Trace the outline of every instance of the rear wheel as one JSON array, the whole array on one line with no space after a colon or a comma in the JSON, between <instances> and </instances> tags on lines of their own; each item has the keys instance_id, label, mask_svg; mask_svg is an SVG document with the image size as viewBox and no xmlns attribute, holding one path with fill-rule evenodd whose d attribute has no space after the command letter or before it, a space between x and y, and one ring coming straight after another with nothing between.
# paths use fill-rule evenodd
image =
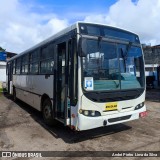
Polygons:
<instances>
[{"instance_id":1,"label":"rear wheel","mask_svg":"<svg viewBox=\"0 0 160 160\"><path fill-rule=\"evenodd\" d=\"M48 125L54 125L55 123L55 121L52 116L52 108L51 110L52 104L49 98L47 99L46 99L43 101L42 108L43 106L42 111L44 122Z\"/></svg>"}]
</instances>

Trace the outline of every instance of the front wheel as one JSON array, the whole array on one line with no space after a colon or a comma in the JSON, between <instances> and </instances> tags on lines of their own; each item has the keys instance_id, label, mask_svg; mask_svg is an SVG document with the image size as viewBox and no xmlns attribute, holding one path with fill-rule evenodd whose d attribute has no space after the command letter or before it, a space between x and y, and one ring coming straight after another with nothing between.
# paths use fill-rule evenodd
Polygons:
<instances>
[{"instance_id":1,"label":"front wheel","mask_svg":"<svg viewBox=\"0 0 160 160\"><path fill-rule=\"evenodd\" d=\"M51 99L45 99L43 103L43 104L42 108L43 106L42 112L44 121L46 124L51 126L54 125L54 119L52 117L52 109L51 111L52 104L50 100Z\"/></svg>"}]
</instances>

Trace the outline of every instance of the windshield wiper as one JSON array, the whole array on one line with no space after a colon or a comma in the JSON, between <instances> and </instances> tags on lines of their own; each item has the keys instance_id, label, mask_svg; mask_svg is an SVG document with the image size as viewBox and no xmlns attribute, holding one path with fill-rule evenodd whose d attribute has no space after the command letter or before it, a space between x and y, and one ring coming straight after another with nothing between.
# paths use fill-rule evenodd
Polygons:
<instances>
[{"instance_id":1,"label":"windshield wiper","mask_svg":"<svg viewBox=\"0 0 160 160\"><path fill-rule=\"evenodd\" d=\"M98 36L98 49L102 48L101 47L100 43L102 40L102 36Z\"/></svg>"},{"instance_id":2,"label":"windshield wiper","mask_svg":"<svg viewBox=\"0 0 160 160\"><path fill-rule=\"evenodd\" d=\"M122 50L121 54L122 52L122 57L126 59L128 55L128 53L132 45L132 41L131 43L130 41L126 47L125 53L121 47L121 52Z\"/></svg>"},{"instance_id":3,"label":"windshield wiper","mask_svg":"<svg viewBox=\"0 0 160 160\"><path fill-rule=\"evenodd\" d=\"M130 49L132 45L132 41L131 43L130 41L126 47L126 48L125 52L121 47L121 55L123 59L124 63L124 68L126 73L126 62L128 55Z\"/></svg>"}]
</instances>

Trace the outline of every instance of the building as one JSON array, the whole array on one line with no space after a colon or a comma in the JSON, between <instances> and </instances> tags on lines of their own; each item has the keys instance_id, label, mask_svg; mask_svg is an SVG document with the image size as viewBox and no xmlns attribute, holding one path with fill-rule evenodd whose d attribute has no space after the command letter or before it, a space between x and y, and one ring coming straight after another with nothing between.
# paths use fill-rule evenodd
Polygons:
<instances>
[{"instance_id":1,"label":"building","mask_svg":"<svg viewBox=\"0 0 160 160\"><path fill-rule=\"evenodd\" d=\"M147 85L150 85L154 87L160 87L160 45L153 46L149 45L144 45L144 44L142 45L143 49L145 62L145 71L147 83Z\"/></svg>"},{"instance_id":2,"label":"building","mask_svg":"<svg viewBox=\"0 0 160 160\"><path fill-rule=\"evenodd\" d=\"M0 82L5 82L6 80L6 61L12 57L16 55L18 54L16 54L11 52L7 52L3 50L1 51L0 52Z\"/></svg>"},{"instance_id":3,"label":"building","mask_svg":"<svg viewBox=\"0 0 160 160\"><path fill-rule=\"evenodd\" d=\"M143 49L145 61L146 64L156 64L160 65L160 45L152 46L148 45L150 46L145 45L141 45L143 46Z\"/></svg>"}]
</instances>

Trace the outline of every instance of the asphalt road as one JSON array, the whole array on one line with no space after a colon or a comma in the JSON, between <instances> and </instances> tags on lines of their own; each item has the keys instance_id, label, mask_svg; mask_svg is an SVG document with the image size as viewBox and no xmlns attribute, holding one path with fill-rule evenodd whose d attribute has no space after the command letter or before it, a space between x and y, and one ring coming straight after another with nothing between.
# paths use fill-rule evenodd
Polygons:
<instances>
[{"instance_id":1,"label":"asphalt road","mask_svg":"<svg viewBox=\"0 0 160 160\"><path fill-rule=\"evenodd\" d=\"M147 94L147 99L146 103L148 112L148 116L144 118L137 120L121 124L100 128L95 129L81 132L76 132L72 131L68 128L60 124L54 127L50 127L46 126L43 122L41 113L24 103L20 101L16 103L13 102L10 96L6 95L0 94L0 151L6 151L10 150L15 151L160 151L160 91L151 90ZM131 159L141 159L141 157L135 157ZM85 159L97 159L93 157L91 158L82 158ZM60 159L72 159L70 158L57 158ZM102 157L98 159L106 159ZM14 159L18 160L21 158L16 158ZM112 159L118 159L117 157ZM124 159L130 159L129 157ZM151 159L157 159L156 157Z\"/></svg>"}]
</instances>

